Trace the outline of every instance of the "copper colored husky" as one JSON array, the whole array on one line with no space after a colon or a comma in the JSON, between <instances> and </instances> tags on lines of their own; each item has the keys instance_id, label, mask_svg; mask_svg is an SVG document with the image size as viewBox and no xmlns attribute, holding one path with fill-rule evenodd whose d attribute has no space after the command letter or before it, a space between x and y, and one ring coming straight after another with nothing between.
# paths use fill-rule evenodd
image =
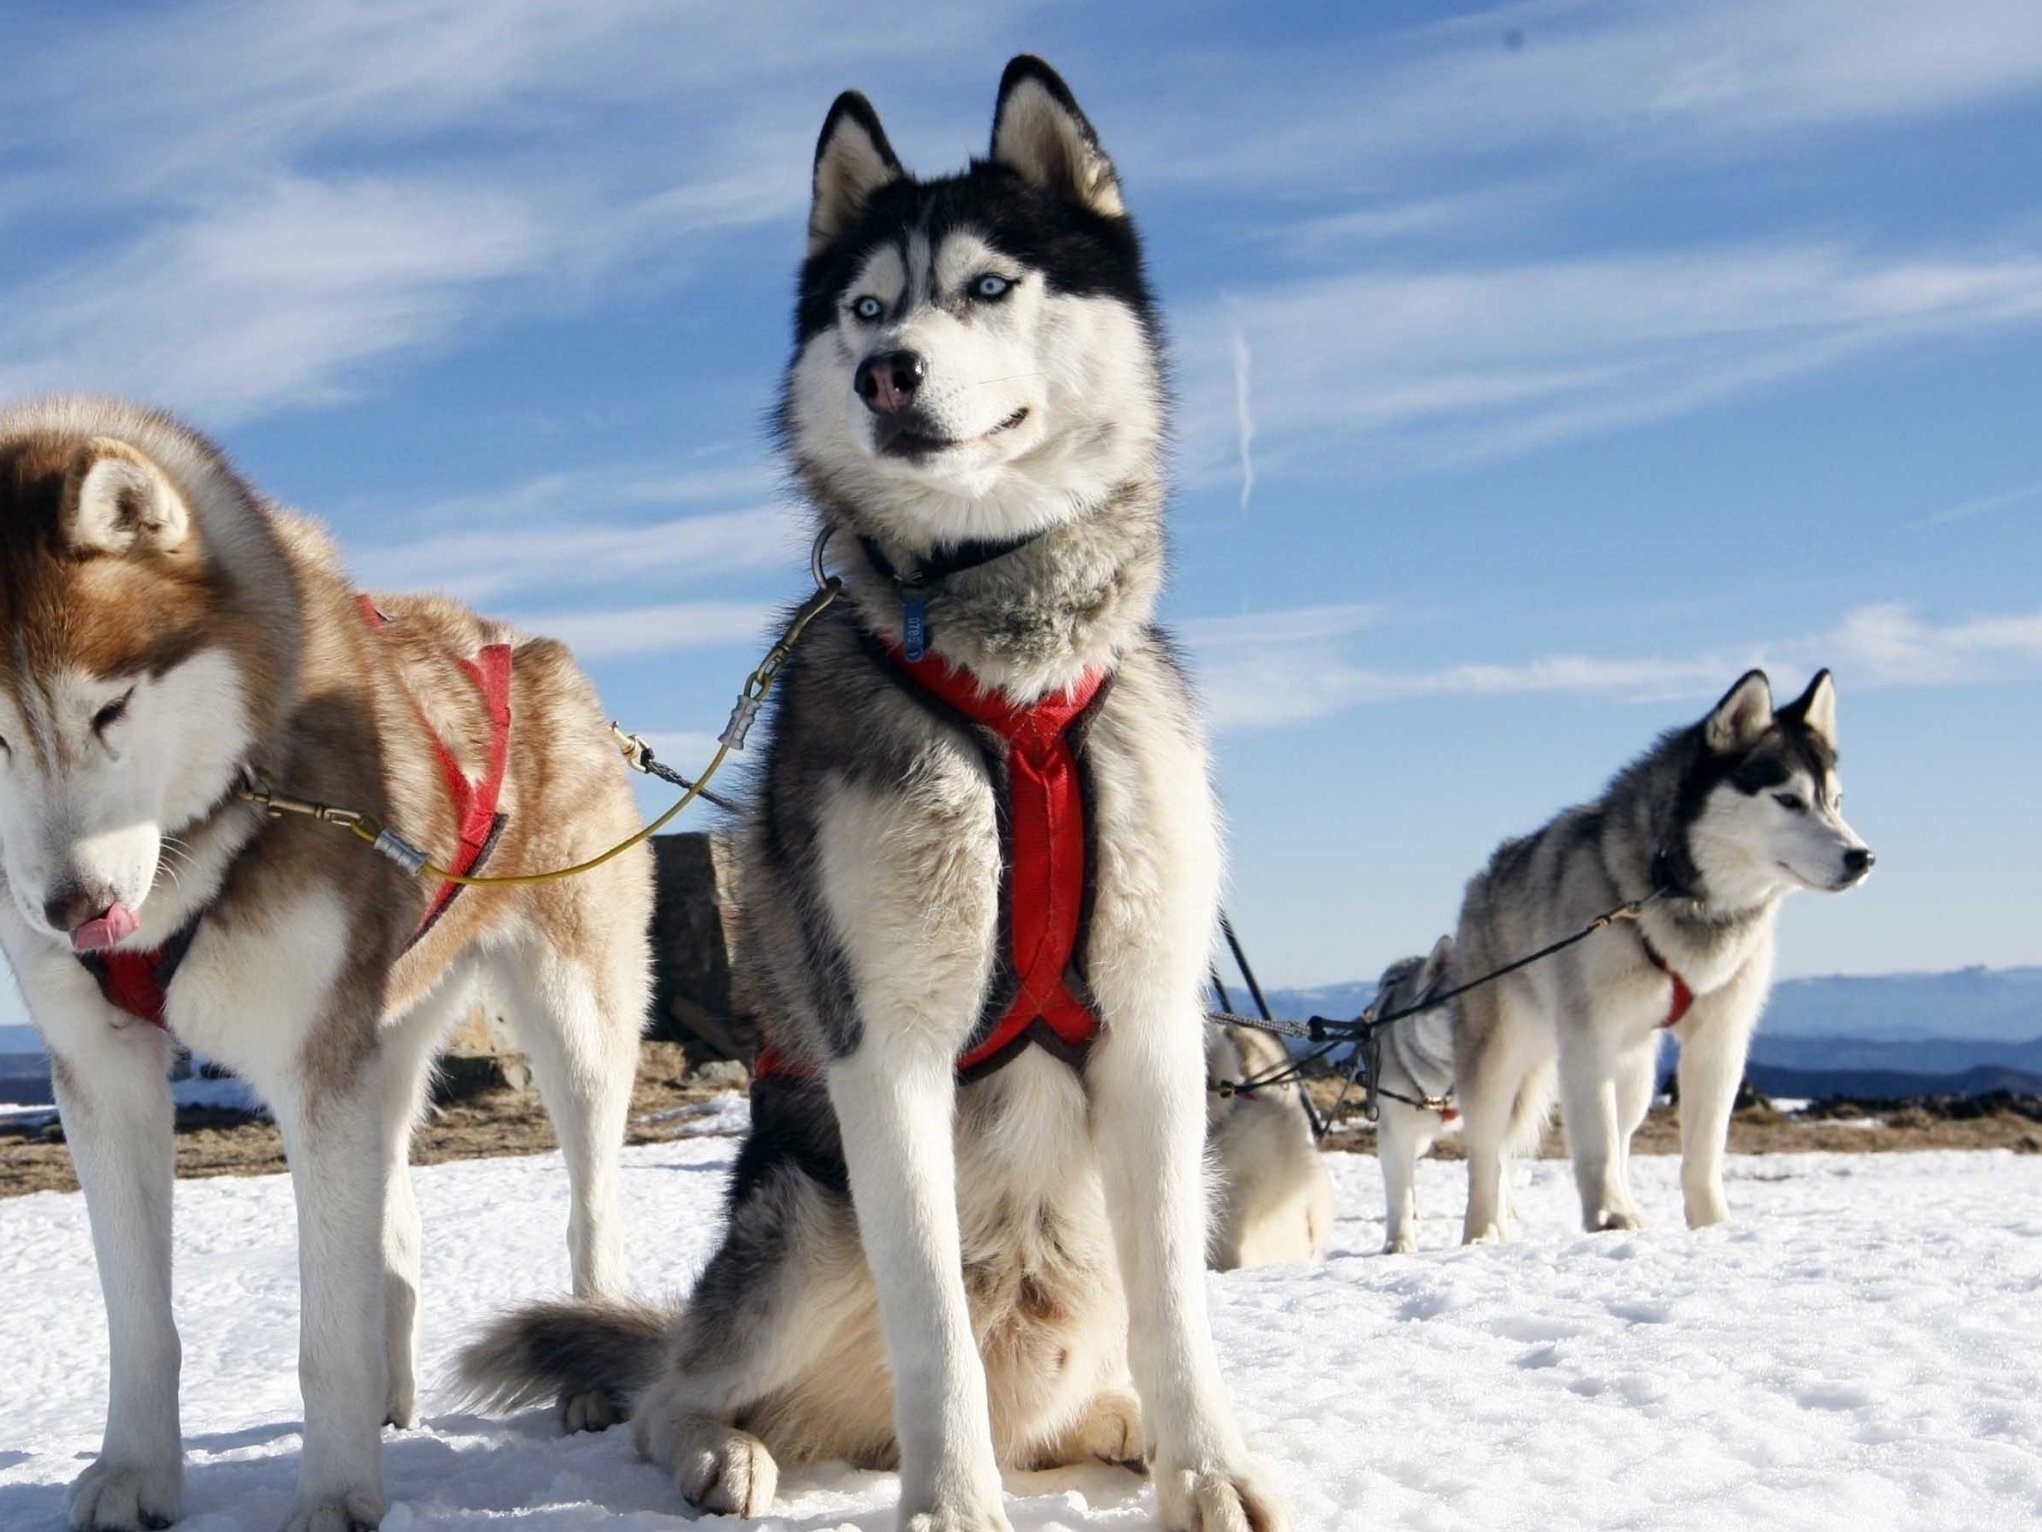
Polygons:
<instances>
[{"instance_id":1,"label":"copper colored husky","mask_svg":"<svg viewBox=\"0 0 2042 1532\"><path fill-rule=\"evenodd\" d=\"M373 1525L381 1518L379 1428L414 1420L420 1230L406 1170L408 1143L440 1040L486 979L520 1027L564 1148L574 1196L569 1235L575 1289L594 1296L624 1287L614 1174L648 986L649 857L640 849L583 878L528 889L455 889L423 883L332 826L297 817L271 821L233 791L253 772L293 795L371 811L426 847L440 866L504 873L566 864L624 838L638 823L627 779L590 685L558 644L525 639L444 599L359 595L321 530L259 498L210 444L164 417L110 401L67 399L0 416L0 938L51 1053L57 1100L89 1211L111 1331L110 1406L102 1453L73 1486L70 1518L80 1529L164 1525L180 1510L179 1342L171 1314L172 1109L164 1073L173 1038L231 1067L263 1096L283 1133L299 1204L305 1445L294 1530Z\"/></svg>"}]
</instances>

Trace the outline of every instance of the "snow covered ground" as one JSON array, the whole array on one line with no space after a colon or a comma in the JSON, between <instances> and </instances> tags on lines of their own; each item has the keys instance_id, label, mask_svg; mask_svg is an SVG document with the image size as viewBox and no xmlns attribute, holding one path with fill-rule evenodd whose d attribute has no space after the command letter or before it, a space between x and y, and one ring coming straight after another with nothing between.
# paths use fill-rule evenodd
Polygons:
<instances>
[{"instance_id":1,"label":"snow covered ground","mask_svg":"<svg viewBox=\"0 0 2042 1532\"><path fill-rule=\"evenodd\" d=\"M1335 1156L1344 1215L1327 1264L1216 1276L1211 1287L1225 1363L1249 1434L1286 1484L1303 1532L1362 1527L1998 1527L2042 1519L2042 1157L1941 1153L1733 1159L1734 1226L1694 1235L1681 1228L1674 1160L1646 1157L1633 1167L1653 1232L1588 1238L1576 1233L1566 1164L1532 1166L1525 1237L1514 1246L1458 1250L1447 1216L1427 1223L1420 1255L1380 1258L1381 1194L1373 1160ZM296 1284L288 1181L279 1177L179 1183L177 1294L185 1354L186 1526L200 1532L275 1528L287 1510L299 1447L295 1359ZM102 1320L81 1199L47 1193L0 1203L0 1339L14 1415L0 1436L0 1529L61 1526L63 1490L97 1445L106 1378ZM682 1524L670 1486L632 1455L625 1432L560 1439L547 1411L496 1422L432 1407L428 1428L388 1438L389 1528L643 1531ZM453 1163L418 1173L427 1226L429 1368L437 1369L469 1326L512 1301L564 1287L564 1183L556 1159ZM703 1137L628 1150L625 1184L637 1277L648 1292L682 1289L709 1249L738 1110L702 1113ZM1143 1482L1103 1468L1009 1477L1010 1513L1017 1529L1153 1526ZM892 1528L893 1478L837 1466L789 1470L770 1529ZM1425 1165L1421 1192L1440 1216L1460 1207L1459 1165Z\"/></svg>"}]
</instances>

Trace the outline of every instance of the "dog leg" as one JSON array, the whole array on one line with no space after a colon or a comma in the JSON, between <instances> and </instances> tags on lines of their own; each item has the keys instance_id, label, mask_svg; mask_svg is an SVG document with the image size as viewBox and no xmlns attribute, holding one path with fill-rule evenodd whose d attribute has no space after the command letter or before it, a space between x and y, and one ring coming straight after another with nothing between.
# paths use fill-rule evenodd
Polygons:
<instances>
[{"instance_id":1,"label":"dog leg","mask_svg":"<svg viewBox=\"0 0 2042 1532\"><path fill-rule=\"evenodd\" d=\"M1618 1120L1618 1089L1614 1071L1597 1052L1591 1039L1564 1028L1560 1040L1559 1070L1563 1119L1582 1206L1583 1226L1590 1233L1643 1227L1620 1181L1621 1145Z\"/></svg>"},{"instance_id":2,"label":"dog leg","mask_svg":"<svg viewBox=\"0 0 2042 1532\"><path fill-rule=\"evenodd\" d=\"M1646 1041L1616 1060L1616 1099L1617 1153L1614 1163L1613 1176L1623 1207L1635 1207L1629 1177L1631 1142L1648 1114L1657 1084L1661 1034L1655 1030Z\"/></svg>"},{"instance_id":3,"label":"dog leg","mask_svg":"<svg viewBox=\"0 0 2042 1532\"><path fill-rule=\"evenodd\" d=\"M306 1425L297 1504L285 1532L338 1532L379 1523L384 1511L379 1426L388 1402L381 1225L387 1182L381 1121L381 1061L374 1047L373 1021L327 1017L321 1028L359 1026L363 1035L347 1060L307 1060L260 1083L281 1131L297 1198L301 1293L300 1374ZM335 1037L314 1037L314 1047L333 1045Z\"/></svg>"},{"instance_id":4,"label":"dog leg","mask_svg":"<svg viewBox=\"0 0 2042 1532\"><path fill-rule=\"evenodd\" d=\"M625 1014L618 997L609 996L586 964L559 954L549 946L535 944L520 951L502 967L513 994L512 1021L532 1065L541 1096L560 1141L571 1192L569 1237L573 1290L578 1297L623 1295L628 1285L617 1190L618 1162L638 1059L638 1011Z\"/></svg>"},{"instance_id":5,"label":"dog leg","mask_svg":"<svg viewBox=\"0 0 2042 1532\"><path fill-rule=\"evenodd\" d=\"M1287 1514L1239 1435L1221 1380L1207 1310L1204 1262L1206 1207L1202 1170L1205 1126L1202 1024L1195 988L1184 991L1179 1005L1109 1025L1086 1067L1099 1153L1130 1311L1130 1361L1154 1448L1151 1456L1162 1522L1173 1532L1277 1532L1290 1526Z\"/></svg>"},{"instance_id":6,"label":"dog leg","mask_svg":"<svg viewBox=\"0 0 2042 1532\"><path fill-rule=\"evenodd\" d=\"M74 1529L166 1527L180 1514L181 1442L178 1409L180 1350L173 1319L171 1226L174 1155L171 1101L164 1077L170 1047L162 1031L137 1024L114 1028L97 1014L84 1018L75 1037L52 1035L52 1080L69 1151L83 1191L107 1314L110 1352L109 1407L100 1455L71 1487L68 1510Z\"/></svg>"},{"instance_id":7,"label":"dog leg","mask_svg":"<svg viewBox=\"0 0 2042 1532\"><path fill-rule=\"evenodd\" d=\"M382 1131L385 1174L382 1247L384 1264L387 1385L385 1423L406 1430L417 1424L418 1349L421 1324L420 1287L422 1256L422 1228L411 1177L409 1154L413 1130L424 1109L434 1061L451 1024L472 1000L472 985L452 977L408 1016L383 1031L379 1044L383 1057Z\"/></svg>"},{"instance_id":8,"label":"dog leg","mask_svg":"<svg viewBox=\"0 0 2042 1532\"><path fill-rule=\"evenodd\" d=\"M1462 1243L1471 1244L1502 1242L1509 1232L1511 1199L1509 1158L1511 1120L1520 1085L1516 1060L1510 1054L1508 1036L1492 1036L1486 1049L1461 1062L1456 1083L1462 1111L1464 1148L1468 1170L1468 1195Z\"/></svg>"},{"instance_id":9,"label":"dog leg","mask_svg":"<svg viewBox=\"0 0 2042 1532\"><path fill-rule=\"evenodd\" d=\"M1748 1050L1749 1032L1727 1016L1697 1013L1690 1019L1681 1042L1678 1068L1683 1190L1686 1221L1694 1229L1722 1222L1729 1217L1722 1184L1722 1166L1729 1125Z\"/></svg>"},{"instance_id":10,"label":"dog leg","mask_svg":"<svg viewBox=\"0 0 2042 1532\"><path fill-rule=\"evenodd\" d=\"M1384 1254L1408 1253L1416 1249L1416 1208L1415 1185L1416 1163L1422 1151L1419 1142L1422 1132L1417 1110L1399 1102L1384 1101L1381 1108L1377 1138L1377 1154L1386 1192L1386 1222Z\"/></svg>"},{"instance_id":11,"label":"dog leg","mask_svg":"<svg viewBox=\"0 0 2042 1532\"><path fill-rule=\"evenodd\" d=\"M827 1083L842 1134L861 1242L874 1277L894 1376L901 1469L901 1526L909 1532L1008 1532L991 1434L987 1383L970 1321L963 1278L954 1153L955 1082L949 1039L901 1029L882 1039L868 1036L855 1053L831 1066Z\"/></svg>"}]
</instances>

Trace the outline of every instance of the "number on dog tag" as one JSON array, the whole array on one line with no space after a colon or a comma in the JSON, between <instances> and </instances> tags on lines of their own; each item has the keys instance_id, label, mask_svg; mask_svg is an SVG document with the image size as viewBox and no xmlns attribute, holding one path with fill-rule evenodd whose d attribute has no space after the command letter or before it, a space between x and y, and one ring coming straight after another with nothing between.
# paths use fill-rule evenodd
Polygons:
<instances>
[{"instance_id":1,"label":"number on dog tag","mask_svg":"<svg viewBox=\"0 0 2042 1532\"><path fill-rule=\"evenodd\" d=\"M903 598L903 651L908 662L919 662L926 656L927 648L926 603L920 595L908 595Z\"/></svg>"}]
</instances>

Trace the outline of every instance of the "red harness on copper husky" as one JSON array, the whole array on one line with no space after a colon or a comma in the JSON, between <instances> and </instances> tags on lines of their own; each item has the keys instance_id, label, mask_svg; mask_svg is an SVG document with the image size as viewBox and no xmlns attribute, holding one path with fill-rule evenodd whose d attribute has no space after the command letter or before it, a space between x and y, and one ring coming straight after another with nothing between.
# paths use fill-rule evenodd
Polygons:
<instances>
[{"instance_id":1,"label":"red harness on copper husky","mask_svg":"<svg viewBox=\"0 0 2042 1532\"><path fill-rule=\"evenodd\" d=\"M1019 706L933 655L914 661L895 648L892 662L942 707L995 734L1005 745L1005 793L999 811L1003 848L1001 952L986 1010L955 1067L965 1082L992 1073L1033 1044L1076 1066L1100 1030L1082 979L1082 955L1090 911L1090 837L1080 756L1085 731L1109 682L1105 672L1088 672L1068 695L1053 695L1029 706ZM754 1078L804 1076L808 1070L769 1046L760 1050Z\"/></svg>"},{"instance_id":2,"label":"red harness on copper husky","mask_svg":"<svg viewBox=\"0 0 2042 1532\"><path fill-rule=\"evenodd\" d=\"M511 722L512 647L500 642L482 647L473 658L458 661L484 699L490 723L490 741L484 776L470 779L444 740L420 718L430 735L454 809L459 844L447 869L465 877L488 857L508 818L497 807L507 772ZM202 910L158 948L144 952L123 950L78 954L79 961L92 973L106 999L126 1014L155 1026L164 1027L168 988L196 933ZM409 941L414 944L431 928L461 888L459 884L443 882ZM358 598L363 618L372 630L381 630L389 621L366 593Z\"/></svg>"}]
</instances>

